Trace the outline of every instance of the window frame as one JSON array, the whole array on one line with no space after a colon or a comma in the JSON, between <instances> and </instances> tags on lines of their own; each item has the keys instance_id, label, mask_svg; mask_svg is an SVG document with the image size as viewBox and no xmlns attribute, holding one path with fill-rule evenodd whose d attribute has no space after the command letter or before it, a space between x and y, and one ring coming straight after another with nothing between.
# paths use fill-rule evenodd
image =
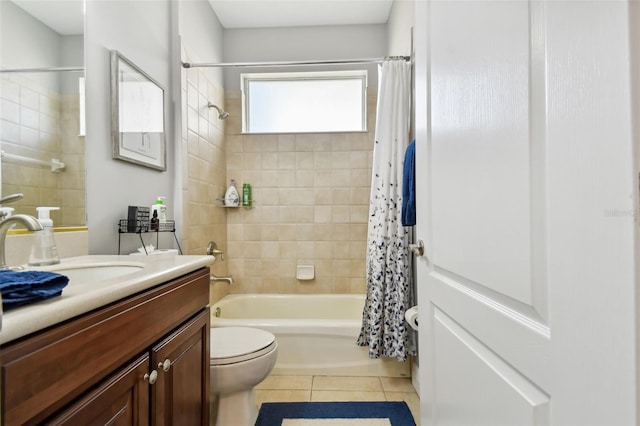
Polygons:
<instances>
[{"instance_id":1,"label":"window frame","mask_svg":"<svg viewBox=\"0 0 640 426\"><path fill-rule=\"evenodd\" d=\"M368 74L367 70L342 70L340 71L286 72L258 73L243 73L240 75L241 81L241 96L242 134L289 134L320 133L362 133L367 132L367 100ZM361 126L361 130L319 130L302 132L296 131L263 132L253 131L249 130L250 116L249 110L250 100L250 93L249 86L251 82L258 81L317 81L320 80L357 80L361 82L361 105L362 109Z\"/></svg>"}]
</instances>

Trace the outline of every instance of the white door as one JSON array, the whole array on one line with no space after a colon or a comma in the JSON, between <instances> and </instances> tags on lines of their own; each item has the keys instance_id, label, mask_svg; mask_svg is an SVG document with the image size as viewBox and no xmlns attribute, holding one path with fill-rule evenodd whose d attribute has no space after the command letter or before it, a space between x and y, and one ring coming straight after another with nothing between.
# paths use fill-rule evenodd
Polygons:
<instances>
[{"instance_id":1,"label":"white door","mask_svg":"<svg viewBox=\"0 0 640 426\"><path fill-rule=\"evenodd\" d=\"M420 339L421 420L423 425L636 425L636 386L634 262L634 217L630 95L628 3L621 1L430 1L416 0L416 111L418 224L415 237L425 242L425 255L417 260Z\"/></svg>"}]
</instances>

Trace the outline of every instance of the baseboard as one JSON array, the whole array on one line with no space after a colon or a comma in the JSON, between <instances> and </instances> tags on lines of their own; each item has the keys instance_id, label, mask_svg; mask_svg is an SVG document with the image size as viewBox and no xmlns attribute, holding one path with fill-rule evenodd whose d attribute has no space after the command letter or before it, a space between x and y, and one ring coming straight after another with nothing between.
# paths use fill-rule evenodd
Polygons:
<instances>
[{"instance_id":1,"label":"baseboard","mask_svg":"<svg viewBox=\"0 0 640 426\"><path fill-rule=\"evenodd\" d=\"M420 396L419 374L419 366L416 358L412 358L411 371L411 376L412 384L418 395L419 398Z\"/></svg>"}]
</instances>

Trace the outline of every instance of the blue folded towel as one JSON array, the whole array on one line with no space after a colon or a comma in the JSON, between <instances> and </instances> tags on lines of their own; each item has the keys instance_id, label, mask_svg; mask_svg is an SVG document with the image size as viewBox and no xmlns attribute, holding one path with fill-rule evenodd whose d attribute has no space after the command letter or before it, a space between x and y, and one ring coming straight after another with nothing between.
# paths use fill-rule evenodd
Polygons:
<instances>
[{"instance_id":1,"label":"blue folded towel","mask_svg":"<svg viewBox=\"0 0 640 426\"><path fill-rule=\"evenodd\" d=\"M412 141L408 146L406 150L405 155L403 174L402 202L401 221L403 226L412 226L416 224L416 207L415 184L415 141Z\"/></svg>"},{"instance_id":2,"label":"blue folded towel","mask_svg":"<svg viewBox=\"0 0 640 426\"><path fill-rule=\"evenodd\" d=\"M63 275L51 272L43 271L22 271L0 270L0 292L2 296L2 306L5 311L27 304L39 301L61 295L63 288L69 283L69 278Z\"/></svg>"}]
</instances>

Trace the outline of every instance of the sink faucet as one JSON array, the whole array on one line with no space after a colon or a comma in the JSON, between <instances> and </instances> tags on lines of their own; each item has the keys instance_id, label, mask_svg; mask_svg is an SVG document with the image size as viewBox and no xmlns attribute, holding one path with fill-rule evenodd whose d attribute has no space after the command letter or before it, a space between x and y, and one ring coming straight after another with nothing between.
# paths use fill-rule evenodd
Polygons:
<instances>
[{"instance_id":1,"label":"sink faucet","mask_svg":"<svg viewBox=\"0 0 640 426\"><path fill-rule=\"evenodd\" d=\"M43 229L42 225L40 223L35 217L24 214L16 214L0 221L0 270L8 269L10 268L6 265L5 246L6 235L10 227L15 223L19 223L26 227L29 231L39 231Z\"/></svg>"}]
</instances>

